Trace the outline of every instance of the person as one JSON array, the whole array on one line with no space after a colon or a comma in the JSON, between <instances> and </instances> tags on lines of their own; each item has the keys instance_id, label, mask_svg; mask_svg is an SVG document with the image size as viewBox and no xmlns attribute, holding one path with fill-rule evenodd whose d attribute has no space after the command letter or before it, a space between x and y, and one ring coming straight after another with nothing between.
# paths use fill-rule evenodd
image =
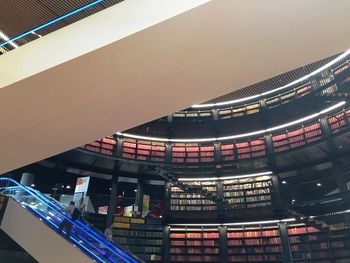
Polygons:
<instances>
[{"instance_id":1,"label":"person","mask_svg":"<svg viewBox=\"0 0 350 263\"><path fill-rule=\"evenodd\" d=\"M109 241L113 241L113 223L111 224L105 229L104 234L107 240Z\"/></svg>"},{"instance_id":2,"label":"person","mask_svg":"<svg viewBox=\"0 0 350 263\"><path fill-rule=\"evenodd\" d=\"M81 215L81 219L83 219L83 215L84 215L86 209L86 205L84 201L84 200L83 196L80 200L79 205L79 211Z\"/></svg>"},{"instance_id":3,"label":"person","mask_svg":"<svg viewBox=\"0 0 350 263\"><path fill-rule=\"evenodd\" d=\"M66 216L67 217L73 221L75 216L73 216L75 213L76 208L75 207L75 202L73 201L71 201L68 207L62 210L62 212L64 212ZM62 232L64 228L65 229L67 238L69 238L70 237L72 225L71 224L66 218L64 218L59 226L59 232Z\"/></svg>"}]
</instances>

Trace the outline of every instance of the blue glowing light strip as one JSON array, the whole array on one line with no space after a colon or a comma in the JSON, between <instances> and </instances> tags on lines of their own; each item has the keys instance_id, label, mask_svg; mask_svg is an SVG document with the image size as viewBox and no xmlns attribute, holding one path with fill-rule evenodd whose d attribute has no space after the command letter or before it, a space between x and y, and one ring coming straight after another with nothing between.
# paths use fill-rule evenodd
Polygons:
<instances>
[{"instance_id":1,"label":"blue glowing light strip","mask_svg":"<svg viewBox=\"0 0 350 263\"><path fill-rule=\"evenodd\" d=\"M95 240L99 239L99 241L105 245L108 250L120 259L125 261L127 259L120 257L123 256L125 257L132 262L138 263L137 262L137 260L136 260L121 249L113 244L106 240L104 236L102 237L96 232L91 229L87 227L77 220L73 223L77 225L81 228L84 228L84 231L96 238L95 239ZM32 195L38 198L43 200L59 211L63 208L61 207L47 199L47 197L38 192L37 192L30 188L26 188Z\"/></svg>"},{"instance_id":2,"label":"blue glowing light strip","mask_svg":"<svg viewBox=\"0 0 350 263\"><path fill-rule=\"evenodd\" d=\"M26 36L32 34L32 32L40 30L47 27L51 25L67 18L83 11L104 1L105 0L97 0L93 2L75 10L62 16L55 19L42 25L24 33L13 38L0 44L0 47L3 47L8 44Z\"/></svg>"},{"instance_id":3,"label":"blue glowing light strip","mask_svg":"<svg viewBox=\"0 0 350 263\"><path fill-rule=\"evenodd\" d=\"M60 214L55 210L56 206L51 204L53 203L45 203L45 199L44 199L37 193L33 191L29 188L24 187L14 180L9 178L0 178L0 181L5 181L10 182L16 185L21 189L40 200L46 204L58 214ZM77 240L70 236L71 240L75 241L77 246L83 248L83 250L90 254L91 255L96 259L100 260L101 263L106 261L103 260L85 246L83 245ZM33 210L35 209L30 209L33 213L38 215L39 218L41 218L56 228L58 227L54 223L49 220L48 220L37 211ZM88 245L90 246L102 254L104 254L100 249L94 246L87 240L80 235L79 237ZM121 255L116 254L117 257L121 260L125 262L130 262L125 259L121 257ZM68 218L63 214L61 215L69 222L73 225L75 224ZM80 231L84 230L80 228L75 225L75 227L79 229ZM136 260L132 259L132 262L137 262ZM93 238L95 238L88 234L87 235ZM130 257L129 255L126 256Z\"/></svg>"},{"instance_id":4,"label":"blue glowing light strip","mask_svg":"<svg viewBox=\"0 0 350 263\"><path fill-rule=\"evenodd\" d=\"M126 252L109 242L105 243L103 243L107 241L105 239L101 240L101 237L100 237L92 230L81 224L77 225L78 221L73 223L71 220L62 214L63 217L67 220L73 225L83 232L88 231L87 235L100 242L107 247L110 252L111 252L121 260L125 262L139 262L126 253ZM19 183L12 179L8 178L0 178L0 181L7 181L12 183L16 185L18 185L14 187L18 187L26 192L42 201L46 204L57 213L56 209L57 211L61 210L63 208L56 205L58 204L53 203L40 193L33 190L33 189L20 185ZM80 238L93 247L88 240L87 240L81 236L80 237ZM94 248L98 251L103 254L103 253L100 249ZM96 235L97 236L100 240L96 239ZM110 246L111 244L113 247L112 249ZM11 187L4 187L7 188L13 188ZM79 245L81 245L80 242ZM83 227L84 229L81 228Z\"/></svg>"}]
</instances>

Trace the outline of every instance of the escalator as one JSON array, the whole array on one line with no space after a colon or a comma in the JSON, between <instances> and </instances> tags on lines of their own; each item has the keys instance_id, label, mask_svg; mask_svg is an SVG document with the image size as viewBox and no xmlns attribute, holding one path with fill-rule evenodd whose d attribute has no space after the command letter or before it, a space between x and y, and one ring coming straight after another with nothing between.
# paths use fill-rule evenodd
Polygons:
<instances>
[{"instance_id":1,"label":"escalator","mask_svg":"<svg viewBox=\"0 0 350 263\"><path fill-rule=\"evenodd\" d=\"M9 178L0 178L0 194L3 200L0 216L0 228L24 249L35 259L39 262L61 263L64 262L68 263L72 262L77 263L93 262L120 263L136 263L142 261L124 248L117 244L106 240L103 234L89 227L83 222L79 220L71 221L62 211L63 207L49 198L30 188L21 185ZM72 226L71 234L68 238L65 232L59 233L59 226L63 220L67 220Z\"/></svg>"}]
</instances>

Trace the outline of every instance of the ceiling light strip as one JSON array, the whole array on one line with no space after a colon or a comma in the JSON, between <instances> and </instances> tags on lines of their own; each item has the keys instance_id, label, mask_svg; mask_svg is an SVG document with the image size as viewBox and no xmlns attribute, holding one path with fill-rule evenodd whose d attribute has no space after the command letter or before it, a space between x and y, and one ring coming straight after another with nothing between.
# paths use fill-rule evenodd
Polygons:
<instances>
[{"instance_id":1,"label":"ceiling light strip","mask_svg":"<svg viewBox=\"0 0 350 263\"><path fill-rule=\"evenodd\" d=\"M20 47L18 45L11 40L10 39L4 32L0 31L0 37L4 40L8 42L8 45L9 43L12 47L16 48ZM1 49L3 47L1 46L0 46Z\"/></svg>"},{"instance_id":2,"label":"ceiling light strip","mask_svg":"<svg viewBox=\"0 0 350 263\"><path fill-rule=\"evenodd\" d=\"M282 90L299 83L317 74L330 67L344 58L350 54L350 49L340 55L336 58L323 66L308 74L302 77L283 86L263 93L243 98L239 99L222 102L215 103L201 104L197 104L190 107L194 108L211 108L215 107L228 105L248 101L254 99L260 98L275 92Z\"/></svg>"},{"instance_id":3,"label":"ceiling light strip","mask_svg":"<svg viewBox=\"0 0 350 263\"><path fill-rule=\"evenodd\" d=\"M179 142L183 143L190 142L188 143L205 142L210 142L230 140L235 139L254 136L263 134L292 126L296 124L299 124L309 120L313 119L340 107L346 104L345 100L338 103L320 111L321 112L315 113L297 120L292 121L284 124L272 127L264 130L260 130L252 132L241 134L226 136L214 138L204 138L182 139L183 138L177 139L173 139L154 137L143 136L134 134L117 132L116 134L123 137L135 139L154 141L163 142Z\"/></svg>"},{"instance_id":4,"label":"ceiling light strip","mask_svg":"<svg viewBox=\"0 0 350 263\"><path fill-rule=\"evenodd\" d=\"M171 224L168 226L185 226L189 227L200 226L210 226L208 227L217 226L235 226L252 225L256 225L271 224L285 222L294 222L297 220L294 218L286 218L288 219L276 220L259 221L245 222L230 223L216 224Z\"/></svg>"},{"instance_id":5,"label":"ceiling light strip","mask_svg":"<svg viewBox=\"0 0 350 263\"><path fill-rule=\"evenodd\" d=\"M178 178L178 181L213 181L222 180L239 179L250 178L254 177L271 175L272 173L272 171L268 171L266 172L257 173L242 175L235 175L231 176L215 177L197 178Z\"/></svg>"},{"instance_id":6,"label":"ceiling light strip","mask_svg":"<svg viewBox=\"0 0 350 263\"><path fill-rule=\"evenodd\" d=\"M100 3L104 1L105 0L97 0L93 2L75 10L57 18L44 24L19 35L0 44L0 47L2 47L21 38L25 37L31 34L33 34L33 32L40 30L47 27L51 25L59 22L67 18L83 11Z\"/></svg>"}]
</instances>

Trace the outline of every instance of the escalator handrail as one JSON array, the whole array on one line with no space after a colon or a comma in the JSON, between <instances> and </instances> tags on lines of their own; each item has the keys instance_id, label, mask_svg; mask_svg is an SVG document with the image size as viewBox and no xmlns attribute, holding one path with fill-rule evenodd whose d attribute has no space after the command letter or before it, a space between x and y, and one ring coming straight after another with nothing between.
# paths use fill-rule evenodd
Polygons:
<instances>
[{"instance_id":1,"label":"escalator handrail","mask_svg":"<svg viewBox=\"0 0 350 263\"><path fill-rule=\"evenodd\" d=\"M106 246L110 247L111 249L115 249L116 246L119 249L126 250L134 257L141 262L143 261L140 259L130 251L128 249L117 243L108 241L103 234L99 231L95 229L91 229L91 227L86 226L86 225L78 220L75 221L75 223L78 224L88 232L92 235L93 235L101 241ZM61 204L52 202L52 200L46 196L36 190L32 189L33 188L29 187L26 188L34 194L38 195L43 199L47 200L47 202L49 202L59 210L63 209L64 208ZM125 255L129 257L128 253ZM124 251L121 252L125 253Z\"/></svg>"},{"instance_id":2,"label":"escalator handrail","mask_svg":"<svg viewBox=\"0 0 350 263\"><path fill-rule=\"evenodd\" d=\"M69 218L63 213L59 211L57 211L58 206L52 202L48 202L47 198L43 198L43 195L38 195L38 193L32 189L24 186L20 184L16 181L10 178L8 178L2 177L1 179L0 177L0 181L5 181L10 182L21 188L21 189L35 197L44 203L49 207L54 210L54 212L58 214L68 221L71 224L81 231L84 232L82 227L78 225ZM114 253L117 257L120 257L124 256L128 258L132 262L139 262L135 259L134 259L119 248L115 246L114 249L115 249L120 253L116 253L116 251L112 249L109 244L109 246L106 246L110 252ZM103 243L94 236L89 233L87 234L94 240L100 243ZM87 241L86 242L93 247L95 247L94 245ZM4 187L5 189L9 187ZM79 241L77 243L80 245ZM123 258L123 260L127 260L125 259Z\"/></svg>"}]
</instances>

